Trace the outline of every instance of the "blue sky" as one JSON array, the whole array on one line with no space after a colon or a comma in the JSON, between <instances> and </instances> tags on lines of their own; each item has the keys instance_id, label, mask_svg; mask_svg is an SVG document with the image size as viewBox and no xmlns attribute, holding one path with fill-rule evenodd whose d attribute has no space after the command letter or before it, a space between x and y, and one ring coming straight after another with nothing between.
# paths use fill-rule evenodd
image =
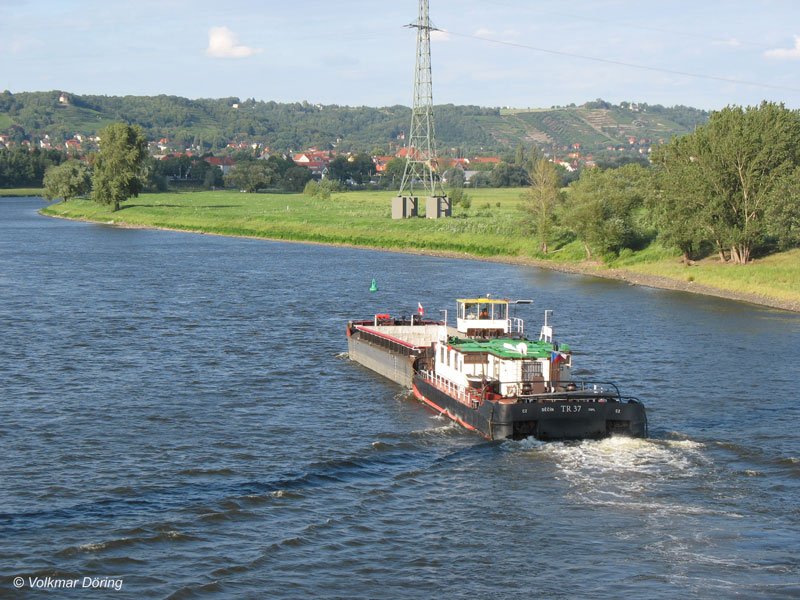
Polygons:
<instances>
[{"instance_id":1,"label":"blue sky","mask_svg":"<svg viewBox=\"0 0 800 600\"><path fill-rule=\"evenodd\" d=\"M238 0L234 2L199 0L0 0L0 89L15 91L61 90L81 94L130 95L170 94L193 98L234 96L283 102L307 100L312 103L379 106L411 103L416 33L402 26L416 20L416 0L369 1L343 0ZM800 108L800 3L796 0L707 1L587 0L559 2L532 0L430 0L431 21L442 30L431 43L435 102L487 106L544 107L603 98L613 102L625 100L713 109L730 104L751 105L765 99L783 102L790 108Z\"/></svg>"}]
</instances>

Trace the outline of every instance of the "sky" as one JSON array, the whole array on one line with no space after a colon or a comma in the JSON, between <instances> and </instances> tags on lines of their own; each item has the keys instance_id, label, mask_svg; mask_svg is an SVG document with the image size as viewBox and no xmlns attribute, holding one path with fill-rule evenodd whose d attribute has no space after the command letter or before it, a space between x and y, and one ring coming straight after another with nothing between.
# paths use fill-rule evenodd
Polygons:
<instances>
[{"instance_id":1,"label":"sky","mask_svg":"<svg viewBox=\"0 0 800 600\"><path fill-rule=\"evenodd\" d=\"M237 0L233 2L201 0L0 0L0 89L13 92L57 90L80 94L115 95L174 95L192 98L240 97L259 100L365 106L411 105L417 33L404 26L417 20L417 0ZM800 0L574 0L570 2L527 0L430 0L430 19L437 28L431 43L434 103L496 107L534 108L578 104L599 98L615 103L628 101L690 106L711 110L730 105L755 105L764 100L782 102L789 108L800 109Z\"/></svg>"}]
</instances>

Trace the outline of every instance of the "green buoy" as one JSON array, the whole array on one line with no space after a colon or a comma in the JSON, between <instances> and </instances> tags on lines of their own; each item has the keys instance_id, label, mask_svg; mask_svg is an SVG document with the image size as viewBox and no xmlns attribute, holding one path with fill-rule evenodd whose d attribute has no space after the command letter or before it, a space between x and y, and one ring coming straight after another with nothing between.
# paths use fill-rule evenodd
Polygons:
<instances>
[{"instance_id":1,"label":"green buoy","mask_svg":"<svg viewBox=\"0 0 800 600\"><path fill-rule=\"evenodd\" d=\"M373 278L371 284L369 291L371 292L375 292L379 290L378 289L377 283L375 278Z\"/></svg>"}]
</instances>

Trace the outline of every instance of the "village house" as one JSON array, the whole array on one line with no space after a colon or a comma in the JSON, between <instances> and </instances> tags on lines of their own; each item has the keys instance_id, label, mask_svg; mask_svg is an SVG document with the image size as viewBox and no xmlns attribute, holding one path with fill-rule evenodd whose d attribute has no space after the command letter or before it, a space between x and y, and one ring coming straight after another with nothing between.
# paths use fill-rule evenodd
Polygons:
<instances>
[{"instance_id":1,"label":"village house","mask_svg":"<svg viewBox=\"0 0 800 600\"><path fill-rule=\"evenodd\" d=\"M380 156L373 156L372 159L375 166L376 173L382 174L386 172L387 166L389 162L395 158L394 156L378 155Z\"/></svg>"},{"instance_id":2,"label":"village house","mask_svg":"<svg viewBox=\"0 0 800 600\"><path fill-rule=\"evenodd\" d=\"M217 167L222 171L223 175L227 175L232 168L236 163L229 157L208 157L203 160L209 164Z\"/></svg>"},{"instance_id":3,"label":"village house","mask_svg":"<svg viewBox=\"0 0 800 600\"><path fill-rule=\"evenodd\" d=\"M471 160L471 164L487 164L496 165L503 161L498 157L488 156L490 157L476 157Z\"/></svg>"},{"instance_id":4,"label":"village house","mask_svg":"<svg viewBox=\"0 0 800 600\"><path fill-rule=\"evenodd\" d=\"M324 179L328 172L328 167L332 158L332 153L329 151L321 151L315 148L309 150L291 155L292 160L296 165L308 168L315 177Z\"/></svg>"}]
</instances>

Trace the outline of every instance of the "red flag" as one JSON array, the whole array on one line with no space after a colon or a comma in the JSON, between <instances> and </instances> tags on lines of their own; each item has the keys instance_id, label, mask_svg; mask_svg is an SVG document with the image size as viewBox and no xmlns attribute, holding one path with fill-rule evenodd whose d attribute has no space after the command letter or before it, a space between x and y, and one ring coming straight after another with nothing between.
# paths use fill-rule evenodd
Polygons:
<instances>
[{"instance_id":1,"label":"red flag","mask_svg":"<svg viewBox=\"0 0 800 600\"><path fill-rule=\"evenodd\" d=\"M418 301L418 314L421 316L425 315L424 314L424 309L422 305Z\"/></svg>"}]
</instances>

